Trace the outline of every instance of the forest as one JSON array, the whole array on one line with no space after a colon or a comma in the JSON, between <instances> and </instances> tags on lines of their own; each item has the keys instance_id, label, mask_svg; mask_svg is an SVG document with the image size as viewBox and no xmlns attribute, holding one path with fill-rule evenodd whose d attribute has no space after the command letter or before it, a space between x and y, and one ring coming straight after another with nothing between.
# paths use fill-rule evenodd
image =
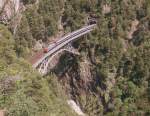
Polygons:
<instances>
[{"instance_id":1,"label":"forest","mask_svg":"<svg viewBox=\"0 0 150 116\"><path fill-rule=\"evenodd\" d=\"M150 0L19 0L22 6L19 10L19 14L14 14L6 22L1 18L5 12L4 11L5 7L0 8L0 110L5 110L7 116L78 116L67 104L66 100L71 99L76 102L87 116L150 116L150 33ZM52 71L51 71L44 77L39 74L38 71L34 70L27 59L30 55L38 51L34 50L36 42L40 41L44 44L48 42L52 37L58 35L62 31L64 35L91 23L88 19L94 19L97 26L95 30L88 34L81 37L73 43L76 49L80 52L79 56L66 53L61 56L59 62ZM64 28L60 29L60 25Z\"/></svg>"}]
</instances>

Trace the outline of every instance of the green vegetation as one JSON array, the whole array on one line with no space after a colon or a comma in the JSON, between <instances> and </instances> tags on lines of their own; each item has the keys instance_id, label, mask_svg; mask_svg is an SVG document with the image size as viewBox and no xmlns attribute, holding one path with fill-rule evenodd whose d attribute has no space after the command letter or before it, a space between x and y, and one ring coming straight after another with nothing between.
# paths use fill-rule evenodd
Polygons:
<instances>
[{"instance_id":1,"label":"green vegetation","mask_svg":"<svg viewBox=\"0 0 150 116\"><path fill-rule=\"evenodd\" d=\"M36 72L34 72L31 66L25 61L21 58L17 58L16 55L14 48L15 50L15 43L14 39L12 35L6 27L2 25L0 25L0 57L1 55L0 64L0 109L6 109L6 112L8 116L40 116L42 115L47 116L54 115L58 116L62 115L63 116L67 116L74 115L72 111L70 111L68 106L65 101L66 101L66 99L64 93L62 89L56 80L56 78L54 75L50 75L44 78L43 78ZM27 36L26 34L25 36L21 36L23 37ZM22 33L20 34L23 34L23 30Z\"/></svg>"},{"instance_id":2,"label":"green vegetation","mask_svg":"<svg viewBox=\"0 0 150 116\"><path fill-rule=\"evenodd\" d=\"M129 0L125 1L115 0L111 0L107 1L103 0L102 1L96 0L78 0L74 1L72 0L68 0L65 7L64 19L67 21L67 27L74 30L85 24L86 19L88 15L93 14L97 21L97 30L88 36L88 40L86 40L86 44L81 45L79 40L78 44L80 44L82 53L88 54L90 58L94 58L94 67L93 69L96 74L93 78L93 81L97 80L97 84L93 84L92 88L96 90L90 89L85 97L82 93L80 97L77 97L78 100L89 115L116 115L150 115L150 108L148 104L150 103L149 98L150 63L150 45L149 41L150 41L149 18L149 2L143 0L140 4L136 1ZM132 23L136 18L139 22L138 28L133 34L132 40L127 38L127 33L130 29ZM113 88L109 89L111 82L108 83L109 75L113 74L115 79L115 83L113 83ZM111 9L110 13L104 14L103 11L103 6L107 4ZM94 49L94 54L92 54L92 49ZM94 97L96 93L97 97ZM90 51L90 53L86 51ZM105 92L109 91L109 93Z\"/></svg>"},{"instance_id":3,"label":"green vegetation","mask_svg":"<svg viewBox=\"0 0 150 116\"><path fill-rule=\"evenodd\" d=\"M150 115L150 34L150 4L149 0L138 0L142 2L138 2L135 0L60 0L39 0L39 4L34 0L23 0L26 10L22 12L22 17L20 23L17 28L16 34L13 36L8 26L0 24L0 105L0 109L6 109L8 116L15 116L73 116L74 114L67 105L66 102L67 97L62 87L66 89L70 95L80 103L81 107L86 114L90 116L100 116L104 115L109 116L128 116L133 115L142 116L146 116ZM62 78L62 86L55 75L50 74L43 78L36 72L32 68L24 58L31 53L36 41L41 40L45 43L50 36L56 35L59 31L59 24L58 23L62 16L62 21L65 33L78 29L83 26L89 24L88 17L93 18L97 21L97 27L95 31L74 43L79 49L81 56L71 59L72 56L66 55L59 60L64 62L59 63L58 69L56 73L63 72L67 73L70 77ZM80 77L79 65L82 61L82 57L85 57L85 53L90 64L90 69L92 76L89 78L84 78ZM131 38L127 37L132 30L132 26L137 20L139 24L135 27L136 29L133 33ZM104 12L106 5L110 11L106 13ZM65 71L70 67L69 71ZM82 87L81 82L83 82Z\"/></svg>"},{"instance_id":4,"label":"green vegetation","mask_svg":"<svg viewBox=\"0 0 150 116\"><path fill-rule=\"evenodd\" d=\"M64 4L63 0L55 0L57 1L51 0L39 0L39 2L37 5L36 0L27 0L23 1L23 2L26 8L26 9L22 14L22 19L15 35L16 45L15 49L17 52L18 56L24 57L28 54L30 53L31 49L37 40L42 40L43 42L47 41L48 37L55 35L58 31L58 22L60 19L61 14L62 16L62 12Z\"/></svg>"}]
</instances>

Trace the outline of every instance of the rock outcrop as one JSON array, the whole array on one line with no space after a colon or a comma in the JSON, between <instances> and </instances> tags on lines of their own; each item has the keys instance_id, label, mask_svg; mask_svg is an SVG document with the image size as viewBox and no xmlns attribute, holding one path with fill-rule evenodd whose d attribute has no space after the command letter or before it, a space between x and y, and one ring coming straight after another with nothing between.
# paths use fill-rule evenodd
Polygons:
<instances>
[{"instance_id":1,"label":"rock outcrop","mask_svg":"<svg viewBox=\"0 0 150 116\"><path fill-rule=\"evenodd\" d=\"M0 0L0 12L1 16L0 14L0 20L4 23L8 22L8 20L9 20L18 13L21 5L20 2L20 0Z\"/></svg>"}]
</instances>

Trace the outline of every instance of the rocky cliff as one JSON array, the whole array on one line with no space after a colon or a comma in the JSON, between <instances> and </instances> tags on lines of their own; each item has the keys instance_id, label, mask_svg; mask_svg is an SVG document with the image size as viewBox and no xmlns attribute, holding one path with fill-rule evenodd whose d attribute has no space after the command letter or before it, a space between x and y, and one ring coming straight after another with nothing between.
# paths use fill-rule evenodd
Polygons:
<instances>
[{"instance_id":1,"label":"rocky cliff","mask_svg":"<svg viewBox=\"0 0 150 116\"><path fill-rule=\"evenodd\" d=\"M13 16L17 15L17 14L20 10L21 7L20 0L0 0L0 4L1 18L0 16L1 22L2 20L5 24L7 22L4 22L10 20Z\"/></svg>"}]
</instances>

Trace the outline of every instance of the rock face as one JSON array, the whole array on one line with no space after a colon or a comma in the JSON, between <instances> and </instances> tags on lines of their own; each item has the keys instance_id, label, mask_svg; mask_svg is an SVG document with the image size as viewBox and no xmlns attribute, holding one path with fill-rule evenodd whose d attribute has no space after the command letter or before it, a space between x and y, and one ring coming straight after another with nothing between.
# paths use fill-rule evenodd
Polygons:
<instances>
[{"instance_id":1,"label":"rock face","mask_svg":"<svg viewBox=\"0 0 150 116\"><path fill-rule=\"evenodd\" d=\"M102 11L103 14L109 14L111 11L111 7L107 4L103 6Z\"/></svg>"},{"instance_id":2,"label":"rock face","mask_svg":"<svg viewBox=\"0 0 150 116\"><path fill-rule=\"evenodd\" d=\"M5 111L4 110L0 110L0 116L5 116Z\"/></svg>"},{"instance_id":3,"label":"rock face","mask_svg":"<svg viewBox=\"0 0 150 116\"><path fill-rule=\"evenodd\" d=\"M1 10L3 7L5 11L6 9L8 13L9 10L10 13L14 12L14 13L18 12L20 4L20 0L0 0L0 6ZM12 8L12 9L11 10L11 8Z\"/></svg>"},{"instance_id":4,"label":"rock face","mask_svg":"<svg viewBox=\"0 0 150 116\"><path fill-rule=\"evenodd\" d=\"M38 51L42 49L44 45L43 44L42 40L38 40L40 41L36 41L34 48L34 51Z\"/></svg>"},{"instance_id":5,"label":"rock face","mask_svg":"<svg viewBox=\"0 0 150 116\"><path fill-rule=\"evenodd\" d=\"M9 21L7 20L9 20L13 17L11 16L15 16L19 11L21 4L20 5L20 0L0 0L0 15L1 13L0 18L1 22L5 23Z\"/></svg>"},{"instance_id":6,"label":"rock face","mask_svg":"<svg viewBox=\"0 0 150 116\"><path fill-rule=\"evenodd\" d=\"M127 34L127 38L130 39L134 38L133 37L133 33L137 30L137 25L138 27L139 22L136 18L135 20L131 22L131 25L130 30Z\"/></svg>"},{"instance_id":7,"label":"rock face","mask_svg":"<svg viewBox=\"0 0 150 116\"><path fill-rule=\"evenodd\" d=\"M75 110L76 110L76 106L75 103L78 104L82 111L88 113L86 114L91 115L93 116L98 114L101 115L100 112L101 112L101 108L104 108L104 110L111 108L111 101L112 103L111 95L111 91L114 86L116 82L115 78L116 76L116 71L114 68L114 72L109 72L107 76L104 81L104 76L99 72L97 72L93 63L92 64L91 56L90 58L87 54L81 53L80 59L76 59L76 58L71 59L72 56L70 56L68 55L69 58L67 58L63 57L60 61L65 62L57 67L60 69L55 72L57 73L59 78L59 82L61 83L63 88L66 92L67 95L75 102L69 102L69 105ZM91 113L91 109L95 109L95 111ZM65 63L66 61L67 63L66 64L70 64L66 66L65 67ZM65 59L70 59L70 61L68 60ZM63 71L65 72L60 72Z\"/></svg>"},{"instance_id":8,"label":"rock face","mask_svg":"<svg viewBox=\"0 0 150 116\"><path fill-rule=\"evenodd\" d=\"M87 58L85 57L84 57L82 62L79 63L79 67L80 71L79 70L80 74L80 78L81 76L83 81L83 86L86 86L84 87L88 86L88 85L92 80L91 68L91 64Z\"/></svg>"},{"instance_id":9,"label":"rock face","mask_svg":"<svg viewBox=\"0 0 150 116\"><path fill-rule=\"evenodd\" d=\"M67 102L70 107L80 116L85 116L85 115L77 104L72 100L68 100Z\"/></svg>"}]
</instances>

